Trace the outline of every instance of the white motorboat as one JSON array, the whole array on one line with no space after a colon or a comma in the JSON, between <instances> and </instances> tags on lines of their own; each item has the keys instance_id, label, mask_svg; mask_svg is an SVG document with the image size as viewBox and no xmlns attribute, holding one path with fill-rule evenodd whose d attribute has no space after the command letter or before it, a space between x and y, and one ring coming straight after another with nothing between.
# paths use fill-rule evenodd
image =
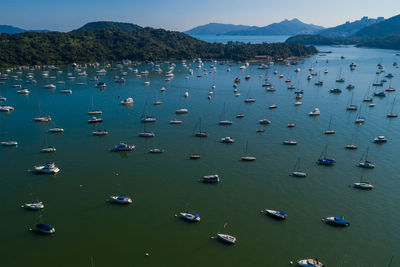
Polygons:
<instances>
[{"instance_id":1,"label":"white motorboat","mask_svg":"<svg viewBox=\"0 0 400 267\"><path fill-rule=\"evenodd\" d=\"M53 84L48 84L44 86L44 88L49 89L54 89L57 87Z\"/></svg>"},{"instance_id":2,"label":"white motorboat","mask_svg":"<svg viewBox=\"0 0 400 267\"><path fill-rule=\"evenodd\" d=\"M122 101L121 102L122 105L132 105L134 102L133 98L129 97L127 98Z\"/></svg>"},{"instance_id":3,"label":"white motorboat","mask_svg":"<svg viewBox=\"0 0 400 267\"><path fill-rule=\"evenodd\" d=\"M201 177L203 178L203 182L208 183L216 183L220 182L220 179L218 174L214 174L212 175L208 175Z\"/></svg>"},{"instance_id":4,"label":"white motorboat","mask_svg":"<svg viewBox=\"0 0 400 267\"><path fill-rule=\"evenodd\" d=\"M10 112L14 111L14 107L5 105L1 105L0 108L0 112Z\"/></svg>"},{"instance_id":5,"label":"white motorboat","mask_svg":"<svg viewBox=\"0 0 400 267\"><path fill-rule=\"evenodd\" d=\"M39 152L44 153L52 153L56 152L56 148L51 146L47 146L49 147L46 147L40 150L42 151Z\"/></svg>"},{"instance_id":6,"label":"white motorboat","mask_svg":"<svg viewBox=\"0 0 400 267\"><path fill-rule=\"evenodd\" d=\"M180 214L182 217L183 218L188 221L193 222L198 222L200 221L200 217L198 213L197 214L193 214L188 212L181 212Z\"/></svg>"},{"instance_id":7,"label":"white motorboat","mask_svg":"<svg viewBox=\"0 0 400 267\"><path fill-rule=\"evenodd\" d=\"M163 149L155 148L151 149L150 149L149 153L158 154L162 153L165 151Z\"/></svg>"},{"instance_id":8,"label":"white motorboat","mask_svg":"<svg viewBox=\"0 0 400 267\"><path fill-rule=\"evenodd\" d=\"M259 119L259 124L266 125L271 124L271 121L265 118L260 120Z\"/></svg>"},{"instance_id":9,"label":"white motorboat","mask_svg":"<svg viewBox=\"0 0 400 267\"><path fill-rule=\"evenodd\" d=\"M188 109L184 108L180 109L177 109L175 113L178 114L187 114L188 113Z\"/></svg>"},{"instance_id":10,"label":"white motorboat","mask_svg":"<svg viewBox=\"0 0 400 267\"><path fill-rule=\"evenodd\" d=\"M110 196L111 202L119 204L131 204L133 202L131 198L127 196Z\"/></svg>"},{"instance_id":11,"label":"white motorboat","mask_svg":"<svg viewBox=\"0 0 400 267\"><path fill-rule=\"evenodd\" d=\"M374 187L373 185L367 182L355 182L357 183L353 183L353 186L354 188L366 190L373 189Z\"/></svg>"},{"instance_id":12,"label":"white motorboat","mask_svg":"<svg viewBox=\"0 0 400 267\"><path fill-rule=\"evenodd\" d=\"M267 108L272 109L276 109L278 106L275 104L271 105Z\"/></svg>"},{"instance_id":13,"label":"white motorboat","mask_svg":"<svg viewBox=\"0 0 400 267\"><path fill-rule=\"evenodd\" d=\"M20 89L22 90L17 90L16 93L19 94L27 95L31 92L27 89Z\"/></svg>"},{"instance_id":14,"label":"white motorboat","mask_svg":"<svg viewBox=\"0 0 400 267\"><path fill-rule=\"evenodd\" d=\"M92 118L88 120L88 123L99 123L103 122L103 119L101 118L96 117L92 117Z\"/></svg>"},{"instance_id":15,"label":"white motorboat","mask_svg":"<svg viewBox=\"0 0 400 267\"><path fill-rule=\"evenodd\" d=\"M265 214L277 219L286 219L288 215L284 211L280 211L265 209Z\"/></svg>"},{"instance_id":16,"label":"white motorboat","mask_svg":"<svg viewBox=\"0 0 400 267\"><path fill-rule=\"evenodd\" d=\"M182 121L181 120L173 119L174 120L170 120L169 123L172 124L182 124Z\"/></svg>"},{"instance_id":17,"label":"white motorboat","mask_svg":"<svg viewBox=\"0 0 400 267\"><path fill-rule=\"evenodd\" d=\"M37 173L48 174L57 174L60 170L53 162L49 162L42 166L34 166L34 170L35 169Z\"/></svg>"},{"instance_id":18,"label":"white motorboat","mask_svg":"<svg viewBox=\"0 0 400 267\"><path fill-rule=\"evenodd\" d=\"M95 130L97 131L93 131L92 134L95 136L103 136L108 135L108 131L106 130Z\"/></svg>"},{"instance_id":19,"label":"white motorboat","mask_svg":"<svg viewBox=\"0 0 400 267\"><path fill-rule=\"evenodd\" d=\"M236 141L231 137L223 137L225 138L221 138L221 142L224 143L229 143L227 144L233 143Z\"/></svg>"},{"instance_id":20,"label":"white motorboat","mask_svg":"<svg viewBox=\"0 0 400 267\"><path fill-rule=\"evenodd\" d=\"M18 145L18 142L16 141L4 141L0 142L1 147L2 146L9 147L14 147Z\"/></svg>"},{"instance_id":21,"label":"white motorboat","mask_svg":"<svg viewBox=\"0 0 400 267\"><path fill-rule=\"evenodd\" d=\"M65 94L72 94L72 90L70 89L62 89L58 91L60 92L58 93Z\"/></svg>"},{"instance_id":22,"label":"white motorboat","mask_svg":"<svg viewBox=\"0 0 400 267\"><path fill-rule=\"evenodd\" d=\"M380 144L385 143L387 142L387 138L386 140L385 136L379 136L375 138L374 139L374 143L378 143Z\"/></svg>"},{"instance_id":23,"label":"white motorboat","mask_svg":"<svg viewBox=\"0 0 400 267\"><path fill-rule=\"evenodd\" d=\"M297 145L297 141L293 140L285 140L284 142L283 140L283 145Z\"/></svg>"},{"instance_id":24,"label":"white motorboat","mask_svg":"<svg viewBox=\"0 0 400 267\"><path fill-rule=\"evenodd\" d=\"M32 210L39 210L44 208L44 204L41 202L38 202L34 203L27 203L21 206L24 208Z\"/></svg>"},{"instance_id":25,"label":"white motorboat","mask_svg":"<svg viewBox=\"0 0 400 267\"><path fill-rule=\"evenodd\" d=\"M93 116L97 116L102 115L102 111L100 110L91 110L93 111L89 111L88 114L89 115Z\"/></svg>"},{"instance_id":26,"label":"white motorboat","mask_svg":"<svg viewBox=\"0 0 400 267\"><path fill-rule=\"evenodd\" d=\"M304 259L299 261L296 263L300 266L305 267L325 267L324 264L323 264L316 259Z\"/></svg>"},{"instance_id":27,"label":"white motorboat","mask_svg":"<svg viewBox=\"0 0 400 267\"><path fill-rule=\"evenodd\" d=\"M320 115L320 111L319 108L315 108L315 109L307 114L310 116L319 116Z\"/></svg>"},{"instance_id":28,"label":"white motorboat","mask_svg":"<svg viewBox=\"0 0 400 267\"><path fill-rule=\"evenodd\" d=\"M237 239L236 238L236 237L230 235L224 234L217 234L218 238L224 242L230 244L235 244Z\"/></svg>"},{"instance_id":29,"label":"white motorboat","mask_svg":"<svg viewBox=\"0 0 400 267\"><path fill-rule=\"evenodd\" d=\"M64 129L62 128L53 128L49 129L49 132L52 133L63 133L64 131Z\"/></svg>"}]
</instances>

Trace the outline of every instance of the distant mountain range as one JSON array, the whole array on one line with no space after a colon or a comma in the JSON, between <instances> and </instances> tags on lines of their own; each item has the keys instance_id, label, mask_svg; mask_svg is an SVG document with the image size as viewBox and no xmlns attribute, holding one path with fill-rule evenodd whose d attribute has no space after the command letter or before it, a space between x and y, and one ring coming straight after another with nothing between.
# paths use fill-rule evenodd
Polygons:
<instances>
[{"instance_id":1,"label":"distant mountain range","mask_svg":"<svg viewBox=\"0 0 400 267\"><path fill-rule=\"evenodd\" d=\"M353 44L362 47L370 47L390 49L400 49L400 15L396 15L388 19L378 18L378 21L367 26L344 38L330 37L319 34L313 35L299 35L291 37L286 40L287 43L299 43L303 44L326 45Z\"/></svg>"},{"instance_id":2,"label":"distant mountain range","mask_svg":"<svg viewBox=\"0 0 400 267\"><path fill-rule=\"evenodd\" d=\"M230 35L285 35L308 34L312 34L321 31L324 27L311 24L306 24L295 18L291 20L285 20L278 23L274 23L263 27L241 25L237 25L216 23L210 23L205 25L199 26L185 32L185 33L190 34L207 34Z\"/></svg>"},{"instance_id":3,"label":"distant mountain range","mask_svg":"<svg viewBox=\"0 0 400 267\"><path fill-rule=\"evenodd\" d=\"M383 21L384 19L383 17L379 17L376 19L369 18L365 16L359 20L353 21L354 22L349 22L349 21L344 24L334 27L325 29L317 33L318 34L327 37L331 37L336 38L340 37L344 38L349 37L353 35L360 30L373 24L379 22Z\"/></svg>"},{"instance_id":4,"label":"distant mountain range","mask_svg":"<svg viewBox=\"0 0 400 267\"><path fill-rule=\"evenodd\" d=\"M119 22L103 21L100 21L96 22L92 22L88 23L81 27L75 30L71 31L72 32L77 32L88 31L104 29L111 29L125 31L131 31L135 30L142 29L142 27L138 25L130 23Z\"/></svg>"},{"instance_id":5,"label":"distant mountain range","mask_svg":"<svg viewBox=\"0 0 400 267\"><path fill-rule=\"evenodd\" d=\"M49 32L49 30L26 30L21 28L15 27L8 25L0 25L0 33L6 33L13 34L17 33L32 32Z\"/></svg>"}]
</instances>

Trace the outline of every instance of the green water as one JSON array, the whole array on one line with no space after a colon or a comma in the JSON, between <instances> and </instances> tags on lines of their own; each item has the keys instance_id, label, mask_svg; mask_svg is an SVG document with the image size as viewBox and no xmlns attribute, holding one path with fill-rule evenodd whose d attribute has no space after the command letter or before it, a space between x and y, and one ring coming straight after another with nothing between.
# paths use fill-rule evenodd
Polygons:
<instances>
[{"instance_id":1,"label":"green water","mask_svg":"<svg viewBox=\"0 0 400 267\"><path fill-rule=\"evenodd\" d=\"M89 81L95 70L88 67L88 78L66 79L67 72L74 72L73 68L62 68L62 75L52 70L49 75L58 77L54 80L43 78L39 70L34 71L37 85L25 84L26 70L22 71L23 85L33 92L28 96L17 95L11 85L19 82L10 78L5 85L0 85L1 95L8 98L7 103L16 107L11 114L1 114L2 134L20 143L17 148L0 148L0 202L2 235L0 246L2 266L91 266L91 257L95 266L290 266L289 261L316 257L328 266L386 266L394 255L392 266L400 265L399 186L399 119L386 119L398 90L381 99L375 98L376 108L360 102L375 78L376 65L381 62L387 73L393 73L392 86L400 91L400 71L391 65L396 60L395 51L370 49L321 47L334 52L323 57L317 56L304 60L297 66L274 65L267 71L276 92L267 92L261 85L267 72L252 64L247 70L239 70L239 65L233 64L231 73L225 70L229 67L216 64L217 72L197 79L197 70L189 79L181 63L177 63L174 80L164 82L167 63L161 64L162 74L151 72L147 79L152 84L144 86L145 77L139 78L125 67L128 72L125 84L114 84L113 77L120 71L109 69L107 75L99 78L109 85L104 91L94 88L95 82ZM362 171L356 165L368 146L370 159L377 165L375 169L365 171L365 178L376 186L372 191L360 191L348 186L358 181ZM104 122L95 128L109 130L109 135L101 138L90 135L95 127L86 122L93 97L94 107L102 110ZM353 103L362 105L362 115L367 118L363 126L355 125L356 112L345 111L352 93L344 86L351 82L356 85ZM31 174L33 165L44 163L53 160L62 170L56 177ZM138 133L144 130L140 120L144 112L157 117L157 122L146 127L157 135L152 139L139 138ZM320 220L328 216L343 216L351 222L351 226L343 229L328 226ZM134 203L128 206L112 205L106 201L114 193L123 193L133 197ZM338 163L333 167L322 167L314 164L327 143L329 156L334 157ZM303 105L296 107L293 90L287 90L286 76L304 90ZM54 236L43 236L28 230L41 221L57 228ZM56 90L43 89L44 84L65 79L67 88L73 89L73 95L64 95ZM277 222L259 212L266 208L286 211L289 216L286 221ZM201 222L193 225L175 217L180 211L200 212ZM108 151L122 139L136 146L135 152L121 154ZM238 237L237 245L228 246L210 238L217 233L227 233ZM45 203L44 212L32 212L22 209L20 205L38 199ZM340 95L329 94L340 69L346 80ZM309 174L304 180L288 176L300 156L302 170ZM308 69L312 66L320 72L324 87L313 86L318 77L307 83ZM189 115L177 117L183 120L183 125L169 125L177 108L189 108ZM202 176L218 173L222 181L218 186L198 182ZM200 139L192 136L201 116L203 129L209 133L209 138ZM33 123L32 118L41 114L52 116L53 121L47 124ZM58 148L53 156L38 153L47 143ZM258 121L264 118L271 120L264 133L257 133ZM248 140L248 154L258 157L255 162L241 162ZM118 102L126 97L133 97L136 103L130 108L123 107ZM235 77L243 79L238 88L241 96L235 98L232 85ZM373 138L385 134L389 143L382 145L372 144ZM343 149L353 136L359 150L350 151ZM321 109L321 117L314 119L306 116L317 106ZM322 133L327 129L331 115L335 135L327 136ZM222 144L218 141L225 136L231 136L237 141L231 145ZM48 134L47 129L60 126L66 130L61 134ZM298 146L282 146L282 140L297 139ZM165 148L165 154L148 154L152 147ZM218 126L221 119L233 119L233 126ZM201 160L188 160L188 155L200 152ZM242 103L247 96L256 98L254 105ZM211 101L206 98L214 83L216 88ZM274 69L285 75L283 80L272 74ZM145 63L136 67L141 71L152 67ZM351 62L358 64L355 72L348 69ZM394 112L400 113L400 98L395 105ZM285 126L295 120L297 127L290 129ZM246 114L244 119L234 118L238 112ZM151 105L156 100L164 101L162 106ZM267 109L270 104L278 104L277 110ZM194 70L198 63L187 62ZM249 81L243 80L246 74L252 75ZM184 98L184 91L189 91L189 99ZM75 85L86 80L87 86ZM294 73L296 67L302 68L300 73ZM167 88L165 93L160 92L161 87ZM227 110L222 118L224 104ZM208 70L211 63L205 63Z\"/></svg>"}]
</instances>

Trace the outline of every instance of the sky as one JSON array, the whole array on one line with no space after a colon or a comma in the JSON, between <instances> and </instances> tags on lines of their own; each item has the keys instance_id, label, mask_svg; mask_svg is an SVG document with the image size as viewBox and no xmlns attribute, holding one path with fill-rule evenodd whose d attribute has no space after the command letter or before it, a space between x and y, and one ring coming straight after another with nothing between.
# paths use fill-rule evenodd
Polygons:
<instances>
[{"instance_id":1,"label":"sky","mask_svg":"<svg viewBox=\"0 0 400 267\"><path fill-rule=\"evenodd\" d=\"M345 22L359 19L364 16L375 18L381 16L386 18L400 14L400 0L266 0L139 0L34 0L1 0L0 19L0 25L10 25L26 29L46 29L58 31L69 31L80 27L88 22L98 21L102 20L134 23L139 25L170 30L183 31L188 30L194 27L212 22L260 26L264 26L287 19L297 18L304 22L329 27L335 26Z\"/></svg>"}]
</instances>

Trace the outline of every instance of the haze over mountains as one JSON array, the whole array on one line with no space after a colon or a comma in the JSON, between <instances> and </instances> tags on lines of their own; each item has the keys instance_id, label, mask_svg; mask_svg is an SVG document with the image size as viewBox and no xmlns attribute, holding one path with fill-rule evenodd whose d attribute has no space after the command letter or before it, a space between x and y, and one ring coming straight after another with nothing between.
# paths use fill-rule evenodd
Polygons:
<instances>
[{"instance_id":1,"label":"haze over mountains","mask_svg":"<svg viewBox=\"0 0 400 267\"><path fill-rule=\"evenodd\" d=\"M278 23L274 23L263 27L242 25L238 25L215 23L210 23L205 25L199 26L185 32L185 33L190 34L208 34L231 35L285 35L306 34L310 34L315 33L325 28L324 27L311 24L306 24L295 18L291 20L285 20Z\"/></svg>"},{"instance_id":2,"label":"haze over mountains","mask_svg":"<svg viewBox=\"0 0 400 267\"><path fill-rule=\"evenodd\" d=\"M0 33L8 33L13 34L17 33L32 32L47 32L50 30L27 30L20 28L9 25L0 25Z\"/></svg>"}]
</instances>

